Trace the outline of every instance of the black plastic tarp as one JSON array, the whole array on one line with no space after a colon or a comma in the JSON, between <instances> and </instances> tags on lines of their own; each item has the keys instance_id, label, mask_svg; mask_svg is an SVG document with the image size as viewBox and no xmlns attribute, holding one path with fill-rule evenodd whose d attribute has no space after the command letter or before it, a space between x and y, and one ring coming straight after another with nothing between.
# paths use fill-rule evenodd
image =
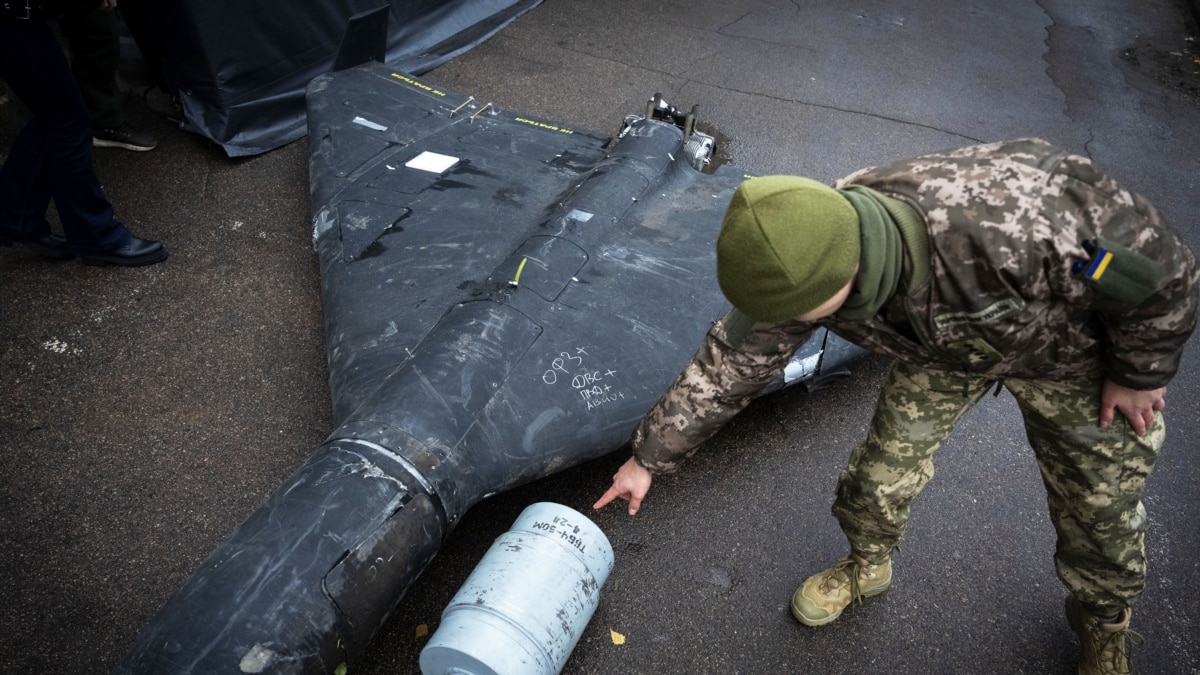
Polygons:
<instances>
[{"instance_id":1,"label":"black plastic tarp","mask_svg":"<svg viewBox=\"0 0 1200 675\"><path fill-rule=\"evenodd\" d=\"M381 0L130 0L127 11L139 13L144 29L138 43L152 42L142 50L159 52L153 58L182 104L186 128L220 144L230 156L259 154L301 137L306 133L304 91L309 80L330 70L350 17L388 4ZM391 0L386 62L396 69L416 74L424 73L485 40L522 13L539 4L541 0Z\"/></svg>"}]
</instances>

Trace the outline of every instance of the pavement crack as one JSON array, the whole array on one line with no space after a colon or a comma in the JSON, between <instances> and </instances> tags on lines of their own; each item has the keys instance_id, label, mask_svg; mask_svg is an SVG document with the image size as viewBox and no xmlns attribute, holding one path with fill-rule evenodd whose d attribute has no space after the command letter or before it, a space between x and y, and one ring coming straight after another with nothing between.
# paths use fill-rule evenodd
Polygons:
<instances>
[{"instance_id":1,"label":"pavement crack","mask_svg":"<svg viewBox=\"0 0 1200 675\"><path fill-rule=\"evenodd\" d=\"M739 16L735 19L717 28L714 32L720 35L726 35L725 31L735 25L741 22L750 15L754 13L754 10L749 10Z\"/></svg>"},{"instance_id":2,"label":"pavement crack","mask_svg":"<svg viewBox=\"0 0 1200 675\"><path fill-rule=\"evenodd\" d=\"M983 140L955 131L900 118L867 111L845 108L832 105L785 98L768 94L705 84L723 91L749 96L755 96L790 104L807 106L824 110L861 116L934 131L961 138L977 143L983 143Z\"/></svg>"},{"instance_id":3,"label":"pavement crack","mask_svg":"<svg viewBox=\"0 0 1200 675\"><path fill-rule=\"evenodd\" d=\"M763 98L792 105L809 106L814 108L836 112L862 116L912 127L930 130L967 140L976 143L982 143L984 140L955 131L914 121L866 111L839 107L827 104L791 99L766 93L739 89L716 85L702 80L695 79L685 74L672 72L640 65L634 65L618 59L612 59L564 46L557 47L571 53L622 66L626 68L635 69L681 81L680 89L692 83L730 93Z\"/></svg>"},{"instance_id":4,"label":"pavement crack","mask_svg":"<svg viewBox=\"0 0 1200 675\"><path fill-rule=\"evenodd\" d=\"M1045 0L1036 0L1036 4L1050 22L1045 27L1045 38L1043 42L1045 47L1042 58L1046 65L1045 72L1052 85L1063 97L1063 114L1073 122L1076 121L1071 112L1070 98L1067 91L1059 80L1055 63L1056 54L1054 48L1054 38L1056 31L1060 28L1059 23L1052 11L1047 6Z\"/></svg>"}]
</instances>

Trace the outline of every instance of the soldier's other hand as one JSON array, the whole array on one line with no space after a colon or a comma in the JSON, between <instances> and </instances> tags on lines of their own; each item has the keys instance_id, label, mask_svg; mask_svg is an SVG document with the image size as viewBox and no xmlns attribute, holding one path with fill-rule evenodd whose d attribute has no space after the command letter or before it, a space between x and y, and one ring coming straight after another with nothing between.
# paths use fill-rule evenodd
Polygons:
<instances>
[{"instance_id":1,"label":"soldier's other hand","mask_svg":"<svg viewBox=\"0 0 1200 675\"><path fill-rule=\"evenodd\" d=\"M1102 388L1100 416L1099 420L1101 428L1108 428L1118 410L1125 416L1138 436L1144 436L1153 422L1155 413L1164 409L1166 388L1144 391L1128 388L1106 379Z\"/></svg>"},{"instance_id":2,"label":"soldier's other hand","mask_svg":"<svg viewBox=\"0 0 1200 675\"><path fill-rule=\"evenodd\" d=\"M593 510L602 508L618 497L629 502L628 512L631 516L636 514L640 508L641 503L650 488L652 480L652 474L632 458L620 467L613 478L613 484L593 506Z\"/></svg>"}]
</instances>

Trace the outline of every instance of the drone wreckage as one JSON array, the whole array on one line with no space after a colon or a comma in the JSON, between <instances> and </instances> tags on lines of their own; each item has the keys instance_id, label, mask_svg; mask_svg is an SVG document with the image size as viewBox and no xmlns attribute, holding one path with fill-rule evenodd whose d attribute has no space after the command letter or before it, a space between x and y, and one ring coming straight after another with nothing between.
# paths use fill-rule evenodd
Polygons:
<instances>
[{"instance_id":1,"label":"drone wreckage","mask_svg":"<svg viewBox=\"0 0 1200 675\"><path fill-rule=\"evenodd\" d=\"M715 282L714 242L728 201L745 174L726 166L706 173L714 138L695 129L695 109L685 114L654 96L643 115L628 116L616 140L511 113L372 62L314 78L307 90L314 247L319 257L335 430L313 456L201 564L141 634L115 672L338 672L362 657L371 639L465 512L486 497L616 450L689 360L713 321L729 309ZM816 383L840 373L862 351L822 329L797 354L771 390L795 383Z\"/></svg>"}]
</instances>

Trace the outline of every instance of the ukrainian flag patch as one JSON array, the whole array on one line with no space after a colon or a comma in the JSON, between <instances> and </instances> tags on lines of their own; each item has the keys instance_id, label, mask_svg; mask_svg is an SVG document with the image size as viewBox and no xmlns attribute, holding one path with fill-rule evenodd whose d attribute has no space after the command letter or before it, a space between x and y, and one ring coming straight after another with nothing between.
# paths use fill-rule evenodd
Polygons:
<instances>
[{"instance_id":1,"label":"ukrainian flag patch","mask_svg":"<svg viewBox=\"0 0 1200 675\"><path fill-rule=\"evenodd\" d=\"M1113 257L1113 253L1105 249L1099 249L1096 254L1090 266L1086 271L1085 276L1089 279L1097 281L1101 279Z\"/></svg>"}]
</instances>

